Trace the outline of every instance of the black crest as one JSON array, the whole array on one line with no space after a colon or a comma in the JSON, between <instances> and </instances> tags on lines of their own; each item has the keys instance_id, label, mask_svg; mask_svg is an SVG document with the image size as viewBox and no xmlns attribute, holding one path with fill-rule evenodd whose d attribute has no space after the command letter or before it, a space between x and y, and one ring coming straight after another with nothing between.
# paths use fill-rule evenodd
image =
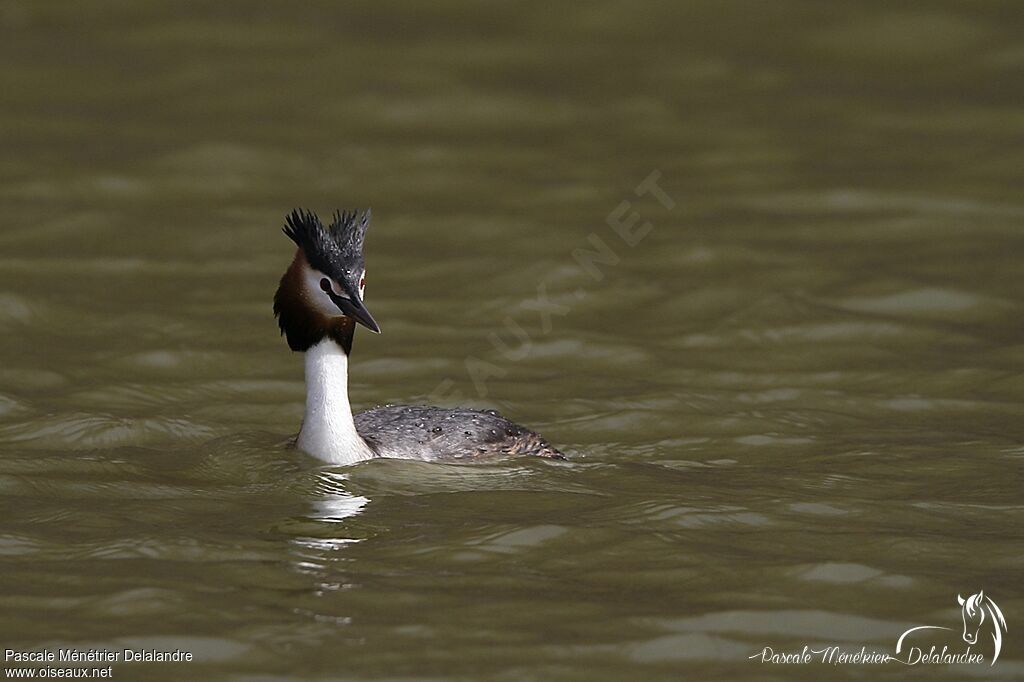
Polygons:
<instances>
[{"instance_id":1,"label":"black crest","mask_svg":"<svg viewBox=\"0 0 1024 682\"><path fill-rule=\"evenodd\" d=\"M302 249L312 267L340 281L349 281L358 276L364 267L363 246L371 215L369 208L360 214L355 211L335 211L333 222L325 228L316 213L302 209L297 209L287 216L283 232Z\"/></svg>"}]
</instances>

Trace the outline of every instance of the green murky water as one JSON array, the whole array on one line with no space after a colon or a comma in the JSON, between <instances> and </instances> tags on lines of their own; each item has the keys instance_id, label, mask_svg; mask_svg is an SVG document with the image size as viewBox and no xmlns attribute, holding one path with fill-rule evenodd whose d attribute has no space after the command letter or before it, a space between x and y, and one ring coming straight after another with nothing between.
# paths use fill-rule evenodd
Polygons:
<instances>
[{"instance_id":1,"label":"green murky water","mask_svg":"<svg viewBox=\"0 0 1024 682\"><path fill-rule=\"evenodd\" d=\"M184 648L197 658L190 664L114 664L115 679L769 679L1024 676L1022 542L1024 181L1023 15L1018 4L939 2L901 9L882 3L437 4L39 3L9 1L0 6L0 204L0 604L1 648ZM356 338L352 393L354 404L433 401L500 409L573 454L571 462L517 461L474 467L383 461L326 470L284 447L302 417L302 364L277 335L269 300L292 251L278 228L295 205L319 209L373 206L366 297L385 334ZM772 666L747 659L767 646L793 652L805 645L892 651L897 635L916 624L961 627L956 596L983 591L1000 606L1010 627L995 666ZM958 630L929 640L962 648ZM986 635L974 649L992 656Z\"/></svg>"}]
</instances>

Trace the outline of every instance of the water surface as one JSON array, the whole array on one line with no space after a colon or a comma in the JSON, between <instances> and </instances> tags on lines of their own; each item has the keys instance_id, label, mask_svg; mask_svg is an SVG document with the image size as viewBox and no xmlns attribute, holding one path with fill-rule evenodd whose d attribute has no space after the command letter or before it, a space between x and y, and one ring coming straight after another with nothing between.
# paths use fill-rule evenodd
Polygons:
<instances>
[{"instance_id":1,"label":"water surface","mask_svg":"<svg viewBox=\"0 0 1024 682\"><path fill-rule=\"evenodd\" d=\"M771 667L747 660L765 646L794 651L807 643L891 649L898 633L921 623L958 627L957 597L983 590L1000 604L1011 630L995 667L928 666L933 677L1022 677L1021 624L1024 301L1019 267L1024 241L1021 13L1017 4L938 2L912 9L786 2L421 5L48 3L8 2L0 12L0 132L0 483L5 507L0 526L0 643L5 647L185 648L198 658L190 666L117 665L115 679L301 679L836 679L907 675L908 668ZM278 227L296 205L320 210L372 206L366 300L385 333L357 336L352 369L354 404L437 402L495 409L538 430L573 456L568 462L518 460L473 467L389 461L326 469L286 447L302 416L302 358L288 352L271 316L270 299L292 251ZM626 238L608 226L637 216ZM605 249L596 263L579 252Z\"/></svg>"}]
</instances>

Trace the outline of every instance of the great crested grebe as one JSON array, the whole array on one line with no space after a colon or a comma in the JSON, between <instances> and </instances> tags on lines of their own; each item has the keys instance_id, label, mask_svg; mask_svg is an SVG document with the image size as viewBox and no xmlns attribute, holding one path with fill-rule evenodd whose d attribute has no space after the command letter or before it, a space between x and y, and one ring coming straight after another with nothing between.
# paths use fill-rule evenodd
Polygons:
<instances>
[{"instance_id":1,"label":"great crested grebe","mask_svg":"<svg viewBox=\"0 0 1024 682\"><path fill-rule=\"evenodd\" d=\"M353 416L348 395L348 359L357 322L377 334L381 330L363 303L365 276L363 244L371 213L335 212L333 223L325 227L315 213L299 209L287 216L283 232L299 246L293 260L282 278L274 298L274 313L292 351L305 352L306 405L304 419L295 445L311 455L332 464L350 464L379 457L431 460L455 460L506 455L533 455L563 459L563 455L537 434L502 417L497 412L427 406L381 406Z\"/></svg>"}]
</instances>

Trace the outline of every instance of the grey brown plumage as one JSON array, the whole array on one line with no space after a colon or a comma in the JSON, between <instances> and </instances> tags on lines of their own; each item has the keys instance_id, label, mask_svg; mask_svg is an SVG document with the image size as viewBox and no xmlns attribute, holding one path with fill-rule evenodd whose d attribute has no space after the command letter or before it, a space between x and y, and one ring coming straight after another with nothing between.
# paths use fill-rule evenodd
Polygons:
<instances>
[{"instance_id":1,"label":"grey brown plumage","mask_svg":"<svg viewBox=\"0 0 1024 682\"><path fill-rule=\"evenodd\" d=\"M356 428L365 441L379 456L441 460L456 460L523 455L531 455L561 459L565 459L564 455L544 440L540 435L505 418L493 410L483 411L460 408L444 408L432 406L398 406L380 406L354 416Z\"/></svg>"}]
</instances>

